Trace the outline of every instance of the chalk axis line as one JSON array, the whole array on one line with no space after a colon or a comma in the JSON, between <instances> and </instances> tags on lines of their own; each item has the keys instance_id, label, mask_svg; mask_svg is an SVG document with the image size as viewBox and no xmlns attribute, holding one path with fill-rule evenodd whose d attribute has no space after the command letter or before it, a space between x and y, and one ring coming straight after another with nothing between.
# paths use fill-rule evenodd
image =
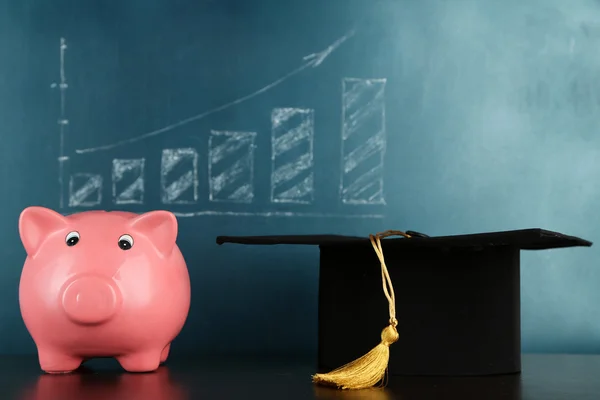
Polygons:
<instances>
[{"instance_id":1,"label":"chalk axis line","mask_svg":"<svg viewBox=\"0 0 600 400\"><path fill-rule=\"evenodd\" d=\"M342 78L342 176L340 184L341 203L345 204L386 205L383 196L383 158L385 150L385 113L383 97L386 79ZM282 108L273 109L271 116L271 203L310 204L314 201L314 109ZM254 155L256 132L212 131L209 136L208 172L209 202L250 204L254 198ZM166 204L195 204L198 199L198 154L194 148L163 149L161 164L161 201ZM305 56L301 65L265 86L244 96L169 125L135 137L100 146L74 150L75 154L87 154L108 150L163 134L250 100L272 89L308 68L316 68L341 45L355 34L354 28L320 52ZM144 158L134 159L114 159L112 166L112 195L116 204L144 204ZM65 66L66 39L60 38L60 83L51 83L51 88L60 90L60 115L58 120L60 141L59 166L60 208L65 208L65 164L70 160L65 151L65 137L69 121L66 116L66 92L68 88ZM102 201L103 178L100 174L76 173L69 178L69 207L98 207ZM173 212L179 217L218 216L295 217L369 219L382 219L384 214L359 214L277 211L248 212L236 211L199 210L188 212ZM348 151L351 135L362 136L359 143L352 145L352 151ZM352 178L351 173L358 171L361 163L370 167ZM364 126L373 123L373 117L377 122L374 134ZM372 155L377 161L374 167L367 164ZM182 165L186 166L185 171L179 171ZM176 180L169 176L176 174Z\"/></svg>"}]
</instances>

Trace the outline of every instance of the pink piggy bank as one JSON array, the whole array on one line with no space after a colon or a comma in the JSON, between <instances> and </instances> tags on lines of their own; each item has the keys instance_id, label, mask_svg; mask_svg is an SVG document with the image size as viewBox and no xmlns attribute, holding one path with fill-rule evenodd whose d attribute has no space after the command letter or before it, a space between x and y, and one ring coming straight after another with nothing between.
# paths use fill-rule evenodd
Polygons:
<instances>
[{"instance_id":1,"label":"pink piggy bank","mask_svg":"<svg viewBox=\"0 0 600 400\"><path fill-rule=\"evenodd\" d=\"M25 324L37 347L40 366L46 373L65 373L77 369L85 359L100 357L115 357L125 370L131 372L147 372L156 370L167 358L172 340L180 333L188 316L191 292L189 275L185 261L176 243L178 228L176 217L168 211L152 211L140 215L126 212L89 211L64 216L44 207L28 207L21 213L19 223L20 237L27 254L20 280L19 295L21 313Z\"/></svg>"}]
</instances>

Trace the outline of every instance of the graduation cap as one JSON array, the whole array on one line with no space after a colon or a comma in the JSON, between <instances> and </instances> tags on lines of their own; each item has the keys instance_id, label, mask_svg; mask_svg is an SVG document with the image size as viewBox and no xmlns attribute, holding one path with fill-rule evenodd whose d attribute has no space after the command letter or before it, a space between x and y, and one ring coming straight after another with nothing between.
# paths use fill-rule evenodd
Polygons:
<instances>
[{"instance_id":1,"label":"graduation cap","mask_svg":"<svg viewBox=\"0 0 600 400\"><path fill-rule=\"evenodd\" d=\"M520 251L549 249L593 245L588 241L541 228L496 232L432 237L414 232L388 231L367 237L332 235L240 236L218 236L217 244L234 243L250 245L316 245L320 250L318 317L318 370L327 372L312 375L315 383L346 389L366 388L384 382L387 375L405 375L472 376L515 373L521 372L520 288ZM377 327L383 327L379 344L373 347L377 342ZM391 354L389 347L395 343Z\"/></svg>"}]
</instances>

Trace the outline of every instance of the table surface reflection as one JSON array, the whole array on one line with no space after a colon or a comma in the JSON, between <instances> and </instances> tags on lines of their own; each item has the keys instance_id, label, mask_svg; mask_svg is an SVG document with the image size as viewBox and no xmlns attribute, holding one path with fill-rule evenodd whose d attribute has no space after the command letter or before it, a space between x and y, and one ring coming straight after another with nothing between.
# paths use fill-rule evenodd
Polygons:
<instances>
[{"instance_id":1,"label":"table surface reflection","mask_svg":"<svg viewBox=\"0 0 600 400\"><path fill-rule=\"evenodd\" d=\"M392 399L420 400L455 399L516 400L595 400L600 399L600 355L523 355L523 370L522 374L484 377L390 377L387 387L382 390L342 391L317 387L311 383L310 377L314 370L311 362L293 361L223 360L215 361L172 358L155 373L125 373L113 359L91 360L75 373L63 375L48 375L41 372L35 356L10 356L0 357L1 399L36 400L97 399L132 400L245 399L361 399L385 400Z\"/></svg>"}]
</instances>

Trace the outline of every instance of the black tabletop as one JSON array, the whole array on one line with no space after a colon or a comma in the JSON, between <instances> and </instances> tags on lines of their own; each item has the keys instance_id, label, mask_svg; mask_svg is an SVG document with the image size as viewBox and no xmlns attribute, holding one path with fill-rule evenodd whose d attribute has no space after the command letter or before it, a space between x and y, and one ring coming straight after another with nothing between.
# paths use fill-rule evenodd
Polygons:
<instances>
[{"instance_id":1,"label":"black tabletop","mask_svg":"<svg viewBox=\"0 0 600 400\"><path fill-rule=\"evenodd\" d=\"M134 374L123 372L114 360L92 360L77 372L65 375L48 375L40 372L36 357L0 357L0 399L39 400L95 399L122 400L253 399L276 399L280 400L311 399L365 399L384 400L391 399L414 400L458 399L497 400L600 400L600 356L588 355L523 355L523 370L522 374L474 378L390 377L387 388L380 390L345 391L317 387L312 384L310 377L314 370L310 362L239 360L220 361L171 359L155 373Z\"/></svg>"}]
</instances>

